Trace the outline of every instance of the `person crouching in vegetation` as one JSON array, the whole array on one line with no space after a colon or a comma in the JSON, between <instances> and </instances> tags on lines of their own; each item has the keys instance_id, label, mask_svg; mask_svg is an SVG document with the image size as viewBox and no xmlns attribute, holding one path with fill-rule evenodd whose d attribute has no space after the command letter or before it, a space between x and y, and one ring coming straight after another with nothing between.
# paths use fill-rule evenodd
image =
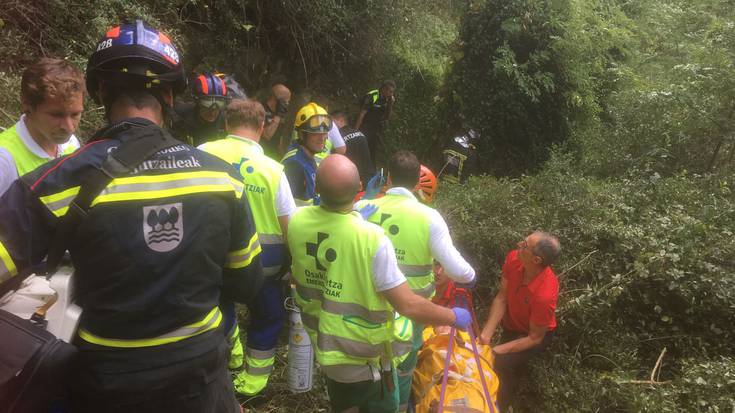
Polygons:
<instances>
[{"instance_id":1,"label":"person crouching in vegetation","mask_svg":"<svg viewBox=\"0 0 735 413\"><path fill-rule=\"evenodd\" d=\"M500 344L494 347L495 363L494 368L500 380L498 403L501 412L505 412L512 401L512 394L517 383L518 375L530 358L546 349L549 345L557 325L555 317L559 287L557 278L551 266L559 256L561 249L558 239L551 235L537 230L518 243L518 248L507 255L503 268L500 289L492 303L489 317L480 335L480 344L489 344L502 318L503 332L500 339Z\"/></svg>"}]
</instances>

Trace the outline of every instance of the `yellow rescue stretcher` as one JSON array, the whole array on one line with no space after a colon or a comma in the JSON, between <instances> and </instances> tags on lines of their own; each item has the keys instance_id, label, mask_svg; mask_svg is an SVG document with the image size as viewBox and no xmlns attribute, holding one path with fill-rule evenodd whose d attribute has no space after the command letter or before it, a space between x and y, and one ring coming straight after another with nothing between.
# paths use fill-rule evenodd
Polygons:
<instances>
[{"instance_id":1,"label":"yellow rescue stretcher","mask_svg":"<svg viewBox=\"0 0 735 413\"><path fill-rule=\"evenodd\" d=\"M417 365L414 372L412 384L412 393L417 413L436 413L440 411L462 413L498 413L496 400L499 383L498 378L492 368L493 358L490 346L477 344L477 352L479 356L481 369L478 368L469 332L457 331L453 343L447 377L444 387L443 408L438 405L442 398L441 394L447 354L450 344L450 329L446 327L433 328L427 327L423 333L424 344L419 351ZM485 389L481 379L480 370L485 378ZM486 394L490 395L490 403L486 402Z\"/></svg>"}]
</instances>

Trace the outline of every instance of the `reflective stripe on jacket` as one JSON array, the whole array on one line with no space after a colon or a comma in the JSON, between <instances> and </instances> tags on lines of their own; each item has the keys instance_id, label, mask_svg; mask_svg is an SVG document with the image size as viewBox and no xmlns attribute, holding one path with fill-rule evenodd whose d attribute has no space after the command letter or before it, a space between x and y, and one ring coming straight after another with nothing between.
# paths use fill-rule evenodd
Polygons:
<instances>
[{"instance_id":1,"label":"reflective stripe on jacket","mask_svg":"<svg viewBox=\"0 0 735 413\"><path fill-rule=\"evenodd\" d=\"M276 208L276 197L281 180L283 169L282 165L264 155L263 151L259 144L251 140L233 135L229 135L224 139L208 142L200 146L200 149L217 156L235 168L243 179L244 187L253 217L262 249L261 259L265 276L271 276L277 274L284 262L286 255L285 247L280 224L278 220Z\"/></svg>"},{"instance_id":2,"label":"reflective stripe on jacket","mask_svg":"<svg viewBox=\"0 0 735 413\"><path fill-rule=\"evenodd\" d=\"M346 214L329 212L318 206L301 208L293 215L289 224L288 243L293 256L292 272L296 285L296 300L302 311L301 317L315 347L316 358L322 366L340 366L353 367L378 366L381 359L399 359L411 350L412 324L402 317L397 320L393 308L382 294L375 291L373 280L373 260L383 236L382 229L364 221L356 212Z\"/></svg>"},{"instance_id":3,"label":"reflective stripe on jacket","mask_svg":"<svg viewBox=\"0 0 735 413\"><path fill-rule=\"evenodd\" d=\"M166 344L218 328L221 317L216 309L221 296L240 302L248 301L261 285L260 245L241 181L232 168L220 159L183 143L159 151L141 163L128 175L113 179L95 199L68 246L75 270L75 300L84 309L80 321L80 333L85 341L103 346L130 347ZM157 127L149 120L132 118L103 129L98 137L69 156L51 161L14 182L0 200L0 279L38 265L48 252L55 230L90 170L99 168L109 154L123 143Z\"/></svg>"}]
</instances>

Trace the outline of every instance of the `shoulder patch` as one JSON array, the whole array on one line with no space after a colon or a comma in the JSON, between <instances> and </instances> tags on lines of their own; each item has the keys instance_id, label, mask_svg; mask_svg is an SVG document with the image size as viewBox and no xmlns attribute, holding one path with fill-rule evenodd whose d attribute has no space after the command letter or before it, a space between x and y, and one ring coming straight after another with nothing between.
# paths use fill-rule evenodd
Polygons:
<instances>
[{"instance_id":1,"label":"shoulder patch","mask_svg":"<svg viewBox=\"0 0 735 413\"><path fill-rule=\"evenodd\" d=\"M180 244L184 234L182 203L168 204L143 207L143 231L146 244L151 250L158 252L167 252L172 250Z\"/></svg>"}]
</instances>

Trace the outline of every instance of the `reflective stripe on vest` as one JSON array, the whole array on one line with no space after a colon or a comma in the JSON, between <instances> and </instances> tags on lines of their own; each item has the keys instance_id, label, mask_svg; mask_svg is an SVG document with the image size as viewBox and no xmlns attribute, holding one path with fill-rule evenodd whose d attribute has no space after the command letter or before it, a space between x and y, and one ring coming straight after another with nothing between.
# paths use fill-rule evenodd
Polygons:
<instances>
[{"instance_id":1,"label":"reflective stripe on vest","mask_svg":"<svg viewBox=\"0 0 735 413\"><path fill-rule=\"evenodd\" d=\"M392 346L392 355L396 366L405 360L413 349L413 343L414 325L413 321L397 313L396 312L394 322L394 330Z\"/></svg>"},{"instance_id":2,"label":"reflective stripe on vest","mask_svg":"<svg viewBox=\"0 0 735 413\"><path fill-rule=\"evenodd\" d=\"M378 101L380 94L379 96L379 91L380 90L376 89L368 92L368 95L370 95L372 99L372 104L374 104Z\"/></svg>"},{"instance_id":3,"label":"reflective stripe on vest","mask_svg":"<svg viewBox=\"0 0 735 413\"><path fill-rule=\"evenodd\" d=\"M0 133L0 146L8 151L13 158L18 175L18 177L30 172L51 160L44 157L40 157L27 148L25 144L17 132L17 125L15 125ZM62 151L62 155L66 155L73 152L77 149L71 146L66 148Z\"/></svg>"},{"instance_id":4,"label":"reflective stripe on vest","mask_svg":"<svg viewBox=\"0 0 735 413\"><path fill-rule=\"evenodd\" d=\"M308 314L302 313L302 321L305 327L309 329L310 336L312 343L316 342L318 351L323 353L328 352L333 352L344 353L355 358L371 360L379 358L385 354L385 342L374 344L339 336L335 334L329 334L320 329L319 318ZM404 357L412 350L412 343L410 336L412 329L409 327L408 331L409 335L408 341L391 340L391 349L394 356ZM311 331L316 331L316 339L314 342L314 336Z\"/></svg>"},{"instance_id":5,"label":"reflective stripe on vest","mask_svg":"<svg viewBox=\"0 0 735 413\"><path fill-rule=\"evenodd\" d=\"M91 206L104 203L123 201L157 199L196 193L209 192L234 192L239 199L243 190L243 184L238 181L225 172L207 171L198 171L146 176L132 176L113 179L103 191L92 201ZM42 203L57 217L65 215L71 202L79 191L80 187L76 186L57 193L47 195L39 198Z\"/></svg>"},{"instance_id":6,"label":"reflective stripe on vest","mask_svg":"<svg viewBox=\"0 0 735 413\"><path fill-rule=\"evenodd\" d=\"M383 197L368 201L378 207L378 211L370 217L369 221L382 226L394 246L399 267L406 277L410 288L417 294L427 298L433 297L434 289L434 280L432 268L433 258L431 253L429 236L430 218L428 214L428 207L411 197L397 194L387 194Z\"/></svg>"},{"instance_id":7,"label":"reflective stripe on vest","mask_svg":"<svg viewBox=\"0 0 735 413\"><path fill-rule=\"evenodd\" d=\"M386 311L372 311L360 305L355 303L337 302L324 297L321 289L313 288L309 288L301 285L297 285L296 290L301 297L308 300L320 300L322 310L330 312L337 315L350 314L354 315L374 324L380 324L388 322L392 314Z\"/></svg>"},{"instance_id":8,"label":"reflective stripe on vest","mask_svg":"<svg viewBox=\"0 0 735 413\"><path fill-rule=\"evenodd\" d=\"M264 275L269 276L277 274L284 262L286 254L282 233L276 210L276 198L283 171L283 166L264 155L259 145L251 140L232 135L223 139L202 144L201 149L218 157L234 167L240 174L243 180L245 190L262 249L261 259Z\"/></svg>"},{"instance_id":9,"label":"reflective stripe on vest","mask_svg":"<svg viewBox=\"0 0 735 413\"><path fill-rule=\"evenodd\" d=\"M376 293L373 281L373 260L383 236L381 229L366 222L356 213L342 214L327 211L320 207L307 207L298 210L292 217L289 225L288 244L293 256L292 273L297 285L295 297L302 311L302 319L312 341L315 345L315 353L320 365L327 366L344 364L361 365L369 364L377 365L381 357L390 358L393 354L403 354L403 342L394 339L394 311L383 295Z\"/></svg>"},{"instance_id":10,"label":"reflective stripe on vest","mask_svg":"<svg viewBox=\"0 0 735 413\"><path fill-rule=\"evenodd\" d=\"M170 332L157 337L144 339L117 339L100 337L93 334L84 328L80 328L78 333L81 338L90 343L108 347L129 348L152 347L172 343L204 333L217 328L220 324L222 320L222 315L218 307L214 307L202 320L182 327Z\"/></svg>"},{"instance_id":11,"label":"reflective stripe on vest","mask_svg":"<svg viewBox=\"0 0 735 413\"><path fill-rule=\"evenodd\" d=\"M464 163L468 157L465 155L450 149L443 150L445 160L445 164L448 165L456 160L457 162L457 176L450 174L444 174L443 177L445 181L453 183L458 183L459 179L462 175Z\"/></svg>"},{"instance_id":12,"label":"reflective stripe on vest","mask_svg":"<svg viewBox=\"0 0 735 413\"><path fill-rule=\"evenodd\" d=\"M0 241L0 282L2 282L17 274L17 269L9 253L2 243Z\"/></svg>"},{"instance_id":13,"label":"reflective stripe on vest","mask_svg":"<svg viewBox=\"0 0 735 413\"><path fill-rule=\"evenodd\" d=\"M293 157L297 154L298 150L299 149L290 149L292 150L288 150L284 155L281 160L281 163L283 163L289 159Z\"/></svg>"}]
</instances>

